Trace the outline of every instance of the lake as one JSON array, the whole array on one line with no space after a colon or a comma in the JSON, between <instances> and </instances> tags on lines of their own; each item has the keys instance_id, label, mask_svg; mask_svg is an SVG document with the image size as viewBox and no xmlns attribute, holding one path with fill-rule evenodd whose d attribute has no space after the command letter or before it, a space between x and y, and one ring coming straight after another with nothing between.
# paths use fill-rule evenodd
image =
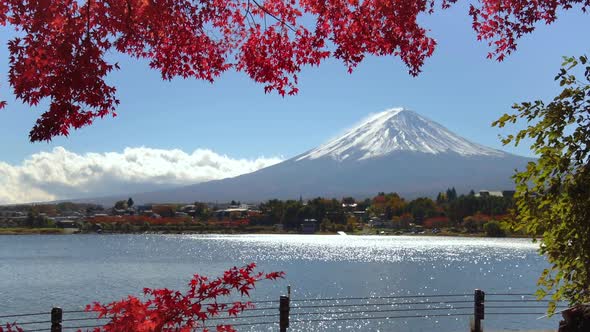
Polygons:
<instances>
[{"instance_id":1,"label":"lake","mask_svg":"<svg viewBox=\"0 0 590 332\"><path fill-rule=\"evenodd\" d=\"M106 302L120 299L129 294L139 295L143 287L184 289L194 272L215 277L228 268L254 262L264 271L285 271L286 279L275 282L262 281L252 295L252 301L275 300L286 293L287 284L292 286L293 305L313 308L293 308L292 312L310 312L323 314L291 316L292 320L318 320L311 322L292 322L289 331L468 331L469 316L433 316L426 318L412 318L327 321L335 317L384 317L412 315L416 312L378 312L384 308L412 308L412 306L391 305L391 302L409 302L417 300L384 300L389 306L346 307L345 304L375 304L367 300L341 300L337 302L295 302L302 299L348 297L468 294L464 297L440 298L418 298L420 302L431 302L414 306L436 308L436 301L456 300L437 307L467 309L439 310L435 314L472 313L473 290L479 288L488 293L532 293L536 288L536 279L548 263L536 253L537 246L528 239L507 239L407 236L266 235L27 235L0 237L0 315L6 314L49 311L52 306L62 306L64 310L77 309L94 301ZM537 319L541 314L531 315L487 315L484 321L485 330L556 329L558 319ZM240 326L239 331L277 331L277 325ZM347 315L328 314L341 310L357 311ZM521 309L501 308L495 311L517 313ZM486 303L486 312L492 312L493 303ZM276 314L277 310L251 312ZM487 295L486 300L504 298ZM270 315L266 320L279 321ZM530 310L544 312L543 308Z\"/></svg>"}]
</instances>

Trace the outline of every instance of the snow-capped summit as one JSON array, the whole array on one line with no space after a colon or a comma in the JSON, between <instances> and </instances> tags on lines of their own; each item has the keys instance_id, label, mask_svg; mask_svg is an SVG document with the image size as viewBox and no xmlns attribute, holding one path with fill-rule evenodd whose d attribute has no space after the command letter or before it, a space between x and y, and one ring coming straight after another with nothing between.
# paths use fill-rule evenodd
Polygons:
<instances>
[{"instance_id":1,"label":"snow-capped summit","mask_svg":"<svg viewBox=\"0 0 590 332\"><path fill-rule=\"evenodd\" d=\"M419 152L431 154L448 153L454 153L464 156L483 156L498 157L505 156L504 152L483 146L469 141L453 133L441 125L422 116L410 110L402 108L394 108L373 115L343 135L296 158L297 161L310 160L327 157L337 160L362 160L386 156L398 151L411 152Z\"/></svg>"}]
</instances>

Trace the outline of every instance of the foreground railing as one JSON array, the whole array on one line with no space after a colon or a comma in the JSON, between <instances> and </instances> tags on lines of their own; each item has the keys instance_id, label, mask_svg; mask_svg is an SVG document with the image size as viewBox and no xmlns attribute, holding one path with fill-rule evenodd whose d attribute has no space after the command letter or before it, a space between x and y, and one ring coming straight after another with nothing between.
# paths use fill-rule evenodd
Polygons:
<instances>
[{"instance_id":1,"label":"foreground railing","mask_svg":"<svg viewBox=\"0 0 590 332\"><path fill-rule=\"evenodd\" d=\"M344 321L362 321L415 319L453 317L471 317L472 324L471 331L482 332L482 320L491 315L512 316L519 315L544 316L547 308L547 300L537 300L534 294L526 293L489 293L476 289L473 294L450 294L410 295L360 297L298 298L292 298L289 289L286 296L280 296L279 300L251 301L256 307L245 311L237 317L214 317L206 319L214 326L220 324L229 324L237 328L244 327L267 327L278 326L279 332L287 332L290 326L295 327L301 324ZM48 331L55 332L100 328L109 321L109 317L96 318L95 313L82 310L66 310L56 307L47 312L0 315L0 325L14 322L26 332Z\"/></svg>"}]
</instances>

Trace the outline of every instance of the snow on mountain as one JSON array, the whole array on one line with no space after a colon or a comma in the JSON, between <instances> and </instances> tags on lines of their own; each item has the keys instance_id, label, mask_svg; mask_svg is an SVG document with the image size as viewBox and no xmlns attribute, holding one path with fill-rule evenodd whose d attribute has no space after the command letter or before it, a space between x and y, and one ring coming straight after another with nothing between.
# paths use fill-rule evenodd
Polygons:
<instances>
[{"instance_id":1,"label":"snow on mountain","mask_svg":"<svg viewBox=\"0 0 590 332\"><path fill-rule=\"evenodd\" d=\"M405 108L394 108L371 116L360 124L343 135L296 158L297 161L318 159L324 157L328 157L338 161L349 160L362 160L386 156L397 151L407 151L435 154L453 152L463 156L485 156L498 157L505 156L506 153L471 142L453 133L441 125Z\"/></svg>"}]
</instances>

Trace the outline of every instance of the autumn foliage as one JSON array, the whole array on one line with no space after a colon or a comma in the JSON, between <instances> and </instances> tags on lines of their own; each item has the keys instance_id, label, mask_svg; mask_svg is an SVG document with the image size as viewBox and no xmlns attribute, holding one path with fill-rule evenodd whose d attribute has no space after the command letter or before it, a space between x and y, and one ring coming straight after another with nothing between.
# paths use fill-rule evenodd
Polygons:
<instances>
[{"instance_id":1,"label":"autumn foliage","mask_svg":"<svg viewBox=\"0 0 590 332\"><path fill-rule=\"evenodd\" d=\"M438 217L433 217L425 219L423 222L423 226L430 229L435 228L443 228L450 227L451 225L451 221L448 217L444 216L436 216Z\"/></svg>"},{"instance_id":2,"label":"autumn foliage","mask_svg":"<svg viewBox=\"0 0 590 332\"><path fill-rule=\"evenodd\" d=\"M257 265L253 263L241 268L234 267L225 272L221 277L211 280L204 276L194 275L189 284L189 290L185 293L167 289L144 289L144 294L149 298L144 301L131 295L126 299L108 304L96 303L87 307L87 311L92 311L98 313L100 317L107 317L111 320L101 328L97 328L93 331L125 332L144 331L193 331L197 330L208 331L204 325L207 320L216 317L236 317L246 310L255 307L251 302L237 301L230 303L218 303L219 299L236 293L242 296L249 296L258 281L265 280L275 280L283 277L284 273L280 272L274 272L266 274L254 270ZM216 331L236 331L229 325L217 325Z\"/></svg>"},{"instance_id":3,"label":"autumn foliage","mask_svg":"<svg viewBox=\"0 0 590 332\"><path fill-rule=\"evenodd\" d=\"M205 322L213 318L228 318L237 317L246 310L255 308L254 304L250 301L218 302L221 299L237 295L244 297L249 297L257 282L264 280L275 280L284 277L284 272L263 273L255 271L256 264L252 263L240 268L234 267L224 272L222 276L211 280L207 277L195 274L189 283L188 290L184 293L164 288L160 289L145 288L143 292L147 299L143 300L134 296L129 296L125 299L107 304L96 303L87 306L86 311L97 313L99 318L109 318L108 322L101 327L97 327L92 331L99 332L122 332L179 331L210 331L205 326ZM7 324L4 329L0 325L0 332L20 332L24 331L15 325ZM216 332L230 332L235 330L231 325L221 324L216 326Z\"/></svg>"},{"instance_id":4,"label":"autumn foliage","mask_svg":"<svg viewBox=\"0 0 590 332\"><path fill-rule=\"evenodd\" d=\"M117 51L135 58L147 60L152 68L160 71L163 79L168 80L176 77L201 79L212 82L222 73L231 69L245 73L253 80L264 85L265 92L276 91L281 95L297 93L297 76L303 66L315 66L330 57L342 60L350 72L368 55L399 57L408 67L410 74L417 75L425 60L433 54L436 42L418 22L419 14L434 12L437 4L434 0L218 0L106 0L0 0L0 25L10 25L18 32L9 42L9 81L16 98L34 107L44 100L49 100L49 107L41 116L30 133L31 141L49 140L56 135L68 135L70 129L88 125L96 118L115 114L117 104L116 89L106 81L107 75L119 66L108 59L107 54ZM556 11L578 5L584 10L590 5L590 0L481 0L469 10L478 39L488 40L493 49L489 56L500 60L516 48L516 40L524 34L532 32L537 22L552 23L556 18ZM440 7L447 8L457 0L441 0ZM7 104L0 100L0 109Z\"/></svg>"},{"instance_id":5,"label":"autumn foliage","mask_svg":"<svg viewBox=\"0 0 590 332\"><path fill-rule=\"evenodd\" d=\"M16 323L13 324L9 323L8 323L4 325L5 326L0 325L0 332L24 332L24 330L22 328L18 327Z\"/></svg>"}]
</instances>

